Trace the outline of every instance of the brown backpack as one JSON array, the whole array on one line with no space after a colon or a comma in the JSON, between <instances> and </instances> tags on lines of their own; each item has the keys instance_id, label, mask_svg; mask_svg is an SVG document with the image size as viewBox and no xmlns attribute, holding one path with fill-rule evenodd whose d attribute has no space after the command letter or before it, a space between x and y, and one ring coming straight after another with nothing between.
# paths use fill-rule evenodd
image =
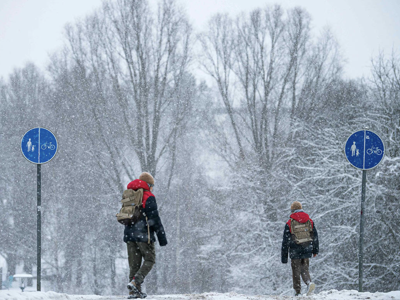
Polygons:
<instances>
[{"instance_id":1,"label":"brown backpack","mask_svg":"<svg viewBox=\"0 0 400 300\"><path fill-rule=\"evenodd\" d=\"M139 189L136 191L130 189L123 191L123 199L121 200L122 206L120 212L116 214L117 220L120 223L124 225L131 225L136 223L139 219L141 215L142 204L143 196L143 189Z\"/></svg>"},{"instance_id":2,"label":"brown backpack","mask_svg":"<svg viewBox=\"0 0 400 300\"><path fill-rule=\"evenodd\" d=\"M309 220L305 223L301 223L293 219L291 219L291 226L290 230L296 244L301 244L309 242L313 241L312 234L313 231L311 221Z\"/></svg>"}]
</instances>

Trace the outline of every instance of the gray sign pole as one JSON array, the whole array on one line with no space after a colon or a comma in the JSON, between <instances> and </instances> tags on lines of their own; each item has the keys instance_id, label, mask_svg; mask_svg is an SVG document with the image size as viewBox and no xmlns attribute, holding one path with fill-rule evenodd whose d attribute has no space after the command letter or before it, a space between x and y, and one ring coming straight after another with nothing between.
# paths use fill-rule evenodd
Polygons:
<instances>
[{"instance_id":1,"label":"gray sign pole","mask_svg":"<svg viewBox=\"0 0 400 300\"><path fill-rule=\"evenodd\" d=\"M384 144L380 137L375 133L369 130L364 129L353 133L347 140L345 144L345 155L350 164L356 168L362 170L362 188L361 203L360 228L359 251L359 292L363 292L363 250L364 228L365 197L366 191L366 171L376 167L382 160L384 156L385 150Z\"/></svg>"},{"instance_id":2,"label":"gray sign pole","mask_svg":"<svg viewBox=\"0 0 400 300\"><path fill-rule=\"evenodd\" d=\"M37 291L41 291L41 164L37 164Z\"/></svg>"},{"instance_id":3,"label":"gray sign pole","mask_svg":"<svg viewBox=\"0 0 400 300\"><path fill-rule=\"evenodd\" d=\"M37 127L26 132L21 141L21 150L24 157L29 161L37 165L37 291L41 291L41 165L50 161L56 154L58 146L57 140L52 132L44 128Z\"/></svg>"},{"instance_id":4,"label":"gray sign pole","mask_svg":"<svg viewBox=\"0 0 400 300\"><path fill-rule=\"evenodd\" d=\"M364 228L364 216L365 204L366 184L366 175L367 171L363 169L362 174L362 186L361 205L360 226L360 231L359 252L359 292L363 292L363 248Z\"/></svg>"}]
</instances>

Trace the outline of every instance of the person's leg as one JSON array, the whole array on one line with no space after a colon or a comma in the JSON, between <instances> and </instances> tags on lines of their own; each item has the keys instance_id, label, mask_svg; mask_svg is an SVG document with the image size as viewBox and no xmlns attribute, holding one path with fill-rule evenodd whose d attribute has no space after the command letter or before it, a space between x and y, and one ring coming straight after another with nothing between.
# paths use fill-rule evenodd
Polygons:
<instances>
[{"instance_id":1,"label":"person's leg","mask_svg":"<svg viewBox=\"0 0 400 300\"><path fill-rule=\"evenodd\" d=\"M154 243L150 243L150 244L142 242L138 242L140 243L137 243L140 250L141 256L143 257L144 261L140 268L136 273L134 276L135 278L135 282L140 285L142 284L145 278L151 270L155 263L156 256Z\"/></svg>"},{"instance_id":2,"label":"person's leg","mask_svg":"<svg viewBox=\"0 0 400 300\"><path fill-rule=\"evenodd\" d=\"M137 243L135 242L128 242L127 244L128 258L130 271L129 274L129 282L130 282L134 279L135 275L140 268L142 260L142 255L139 247Z\"/></svg>"},{"instance_id":3,"label":"person's leg","mask_svg":"<svg viewBox=\"0 0 400 300\"><path fill-rule=\"evenodd\" d=\"M293 283L293 287L296 293L296 294L300 294L301 290L300 274L301 272L301 259L292 259L291 262L292 271Z\"/></svg>"},{"instance_id":4,"label":"person's leg","mask_svg":"<svg viewBox=\"0 0 400 300\"><path fill-rule=\"evenodd\" d=\"M309 259L307 258L305 259L301 259L301 276L305 284L307 285L311 282L311 278L309 272Z\"/></svg>"},{"instance_id":5,"label":"person's leg","mask_svg":"<svg viewBox=\"0 0 400 300\"><path fill-rule=\"evenodd\" d=\"M311 279L309 271L309 259L302 259L301 262L301 275L304 282L306 283L307 287L307 296L311 295L315 289L316 286L315 285L312 281L311 283Z\"/></svg>"}]
</instances>

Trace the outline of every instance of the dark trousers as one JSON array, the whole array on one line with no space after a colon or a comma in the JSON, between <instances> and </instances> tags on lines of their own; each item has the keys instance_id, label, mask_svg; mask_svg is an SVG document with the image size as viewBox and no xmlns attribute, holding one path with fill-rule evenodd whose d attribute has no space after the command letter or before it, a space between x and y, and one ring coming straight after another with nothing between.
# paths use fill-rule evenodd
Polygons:
<instances>
[{"instance_id":1,"label":"dark trousers","mask_svg":"<svg viewBox=\"0 0 400 300\"><path fill-rule=\"evenodd\" d=\"M134 277L136 284L141 285L145 278L151 270L155 263L156 256L155 251L155 247L153 242L149 244L142 242L128 242L127 244L128 258L130 270L129 277L130 282ZM143 264L141 263L143 259Z\"/></svg>"},{"instance_id":2,"label":"dark trousers","mask_svg":"<svg viewBox=\"0 0 400 300\"><path fill-rule=\"evenodd\" d=\"M293 287L296 292L296 293L300 293L301 289L301 283L300 276L307 285L311 282L311 280L309 272L309 259L307 258L305 259L292 259L291 262L293 281Z\"/></svg>"}]
</instances>

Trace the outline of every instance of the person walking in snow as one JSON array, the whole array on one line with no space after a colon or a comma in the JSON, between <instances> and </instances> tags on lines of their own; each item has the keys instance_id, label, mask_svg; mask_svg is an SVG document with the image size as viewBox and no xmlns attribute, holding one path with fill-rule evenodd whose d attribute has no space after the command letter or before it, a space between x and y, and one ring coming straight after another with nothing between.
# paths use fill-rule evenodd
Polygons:
<instances>
[{"instance_id":1,"label":"person walking in snow","mask_svg":"<svg viewBox=\"0 0 400 300\"><path fill-rule=\"evenodd\" d=\"M293 280L293 287L295 291L295 295L299 297L301 290L301 277L307 286L307 295L309 295L315 290L315 285L311 280L309 272L309 260L312 256L316 257L319 251L319 247L318 234L314 223L307 213L303 211L301 203L296 201L291 204L291 213L289 221L286 223L284 231L281 252L281 259L282 263L288 263L288 254L290 254Z\"/></svg>"},{"instance_id":2,"label":"person walking in snow","mask_svg":"<svg viewBox=\"0 0 400 300\"><path fill-rule=\"evenodd\" d=\"M167 246L167 238L158 212L156 199L153 193L154 179L152 175L144 171L138 179L134 180L128 184L127 189L131 189L135 191L139 189L143 189L143 195L141 215L140 219L135 223L131 225L125 225L124 236L124 241L127 245L129 268L129 282L127 286L130 291L128 299L139 298L145 298L146 294L142 292L141 286L145 278L151 270L155 262L156 257L155 250L155 233L160 246Z\"/></svg>"}]
</instances>

